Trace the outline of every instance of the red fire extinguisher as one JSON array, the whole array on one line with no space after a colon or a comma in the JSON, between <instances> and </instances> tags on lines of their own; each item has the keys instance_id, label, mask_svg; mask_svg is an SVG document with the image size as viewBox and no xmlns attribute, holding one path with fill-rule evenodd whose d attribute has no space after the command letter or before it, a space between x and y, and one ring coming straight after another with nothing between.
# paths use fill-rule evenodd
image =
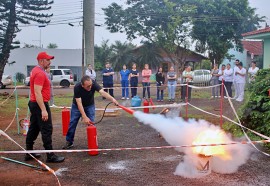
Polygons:
<instances>
[{"instance_id":1,"label":"red fire extinguisher","mask_svg":"<svg viewBox=\"0 0 270 186\"><path fill-rule=\"evenodd\" d=\"M93 125L88 125L87 130L88 147L88 149L98 149L97 135L97 131L95 126ZM98 151L88 151L88 154L92 156L98 155Z\"/></svg>"},{"instance_id":2,"label":"red fire extinguisher","mask_svg":"<svg viewBox=\"0 0 270 186\"><path fill-rule=\"evenodd\" d=\"M62 111L62 128L63 136L66 136L68 130L70 119L70 111L68 108L67 110L65 106L64 109Z\"/></svg>"},{"instance_id":3,"label":"red fire extinguisher","mask_svg":"<svg viewBox=\"0 0 270 186\"><path fill-rule=\"evenodd\" d=\"M149 103L147 99L145 99L143 103L143 106L149 106ZM145 113L149 113L149 108L143 108L143 112Z\"/></svg>"}]
</instances>

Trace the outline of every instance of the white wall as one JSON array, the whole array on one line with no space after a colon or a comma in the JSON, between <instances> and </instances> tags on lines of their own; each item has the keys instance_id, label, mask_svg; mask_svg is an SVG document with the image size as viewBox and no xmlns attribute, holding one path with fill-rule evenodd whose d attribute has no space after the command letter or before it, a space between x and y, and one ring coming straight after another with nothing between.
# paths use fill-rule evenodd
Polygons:
<instances>
[{"instance_id":1,"label":"white wall","mask_svg":"<svg viewBox=\"0 0 270 186\"><path fill-rule=\"evenodd\" d=\"M44 51L51 55L55 56L55 60L52 60L51 66L55 66L55 68L58 68L58 66L68 66L81 67L82 62L81 61L82 57L81 53L81 49L49 49L23 48L19 48L11 51L10 57L8 61L10 63L14 61L16 62L12 64L7 64L6 65L4 70L4 74L10 75L14 76L17 72L20 72L26 75L27 75L27 65L29 65L33 66L37 65L37 61L36 58L38 53Z\"/></svg>"}]
</instances>

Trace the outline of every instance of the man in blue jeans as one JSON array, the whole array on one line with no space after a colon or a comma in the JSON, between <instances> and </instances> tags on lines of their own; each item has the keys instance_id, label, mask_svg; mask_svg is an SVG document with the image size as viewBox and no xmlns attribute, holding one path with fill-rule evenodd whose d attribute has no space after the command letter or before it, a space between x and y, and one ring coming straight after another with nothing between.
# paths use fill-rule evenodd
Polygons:
<instances>
[{"instance_id":1,"label":"man in blue jeans","mask_svg":"<svg viewBox=\"0 0 270 186\"><path fill-rule=\"evenodd\" d=\"M82 77L81 82L77 83L74 88L74 92L73 101L71 109L71 116L70 120L69 127L66 137L66 145L62 148L64 149L68 149L72 147L73 147L74 138L77 125L80 118L81 116L82 118L84 123L87 124L91 124L91 122L94 122L95 118L95 108L94 97L95 91L99 92L101 96L103 96L117 105L118 105L118 103L114 98L104 91L96 81L92 81L90 77L86 75Z\"/></svg>"}]
</instances>

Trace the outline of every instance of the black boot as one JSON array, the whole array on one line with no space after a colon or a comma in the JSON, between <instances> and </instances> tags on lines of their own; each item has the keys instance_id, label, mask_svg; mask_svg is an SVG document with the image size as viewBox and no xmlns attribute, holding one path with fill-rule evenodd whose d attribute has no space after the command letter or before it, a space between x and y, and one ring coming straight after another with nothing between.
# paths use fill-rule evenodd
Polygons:
<instances>
[{"instance_id":1,"label":"black boot","mask_svg":"<svg viewBox=\"0 0 270 186\"><path fill-rule=\"evenodd\" d=\"M33 156L36 158L40 158L41 156L41 154L33 153L31 153L32 156L29 155L31 154L25 154L24 160L27 161L28 161L33 159L32 155ZM26 145L26 150L33 150L33 145Z\"/></svg>"},{"instance_id":2,"label":"black boot","mask_svg":"<svg viewBox=\"0 0 270 186\"><path fill-rule=\"evenodd\" d=\"M65 159L65 157L58 156L53 153L47 153L47 158L46 162L49 163L59 163L64 161Z\"/></svg>"},{"instance_id":3,"label":"black boot","mask_svg":"<svg viewBox=\"0 0 270 186\"><path fill-rule=\"evenodd\" d=\"M28 161L33 159L32 155L33 156L36 158L40 158L41 156L41 154L33 153L31 153L32 156L29 155L31 154L25 154L24 160L27 161Z\"/></svg>"}]
</instances>

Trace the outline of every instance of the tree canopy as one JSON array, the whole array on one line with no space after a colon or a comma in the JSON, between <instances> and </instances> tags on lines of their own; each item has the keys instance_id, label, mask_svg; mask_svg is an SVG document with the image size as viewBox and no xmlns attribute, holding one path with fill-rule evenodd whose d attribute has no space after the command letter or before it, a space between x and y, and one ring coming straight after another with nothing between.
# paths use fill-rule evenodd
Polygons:
<instances>
[{"instance_id":1,"label":"tree canopy","mask_svg":"<svg viewBox=\"0 0 270 186\"><path fill-rule=\"evenodd\" d=\"M29 24L32 22L34 22L42 24L46 24L50 22L50 18L53 14L46 14L46 10L50 9L53 2L52 0L13 0L0 0L0 19L1 23L0 32L0 80L1 82L2 75L10 54L10 51L15 47L17 47L13 45L19 43L15 41L16 35L20 30L19 28L19 24Z\"/></svg>"},{"instance_id":2,"label":"tree canopy","mask_svg":"<svg viewBox=\"0 0 270 186\"><path fill-rule=\"evenodd\" d=\"M58 45L55 43L49 43L47 47L49 49L54 49L58 48Z\"/></svg>"},{"instance_id":3,"label":"tree canopy","mask_svg":"<svg viewBox=\"0 0 270 186\"><path fill-rule=\"evenodd\" d=\"M247 32L255 30L259 27L259 23L263 21L264 17L259 17L259 15L255 13L256 8L251 8L247 0L236 0L232 1L224 0L215 1L205 0L192 0L188 2L196 5L196 14L192 18L192 28L191 35L192 39L196 42L196 50L200 52L208 51L210 60L213 62L215 58L217 63L221 63L226 54L229 49L234 47L241 50L242 46L240 41L242 38L241 34Z\"/></svg>"},{"instance_id":4,"label":"tree canopy","mask_svg":"<svg viewBox=\"0 0 270 186\"><path fill-rule=\"evenodd\" d=\"M211 60L215 59L219 64L229 50L234 44L240 48L241 33L246 31L255 30L263 20L264 17L260 17L255 13L255 9L249 6L248 0L236 0L232 1L224 0L215 1L211 0L128 0L124 7L114 3L104 9L107 28L112 32L125 32L128 39L134 39L141 36L149 42L153 43L164 50L170 56L176 67L183 68L188 49L195 43L197 52L208 52ZM182 53L186 50L186 54Z\"/></svg>"}]
</instances>

